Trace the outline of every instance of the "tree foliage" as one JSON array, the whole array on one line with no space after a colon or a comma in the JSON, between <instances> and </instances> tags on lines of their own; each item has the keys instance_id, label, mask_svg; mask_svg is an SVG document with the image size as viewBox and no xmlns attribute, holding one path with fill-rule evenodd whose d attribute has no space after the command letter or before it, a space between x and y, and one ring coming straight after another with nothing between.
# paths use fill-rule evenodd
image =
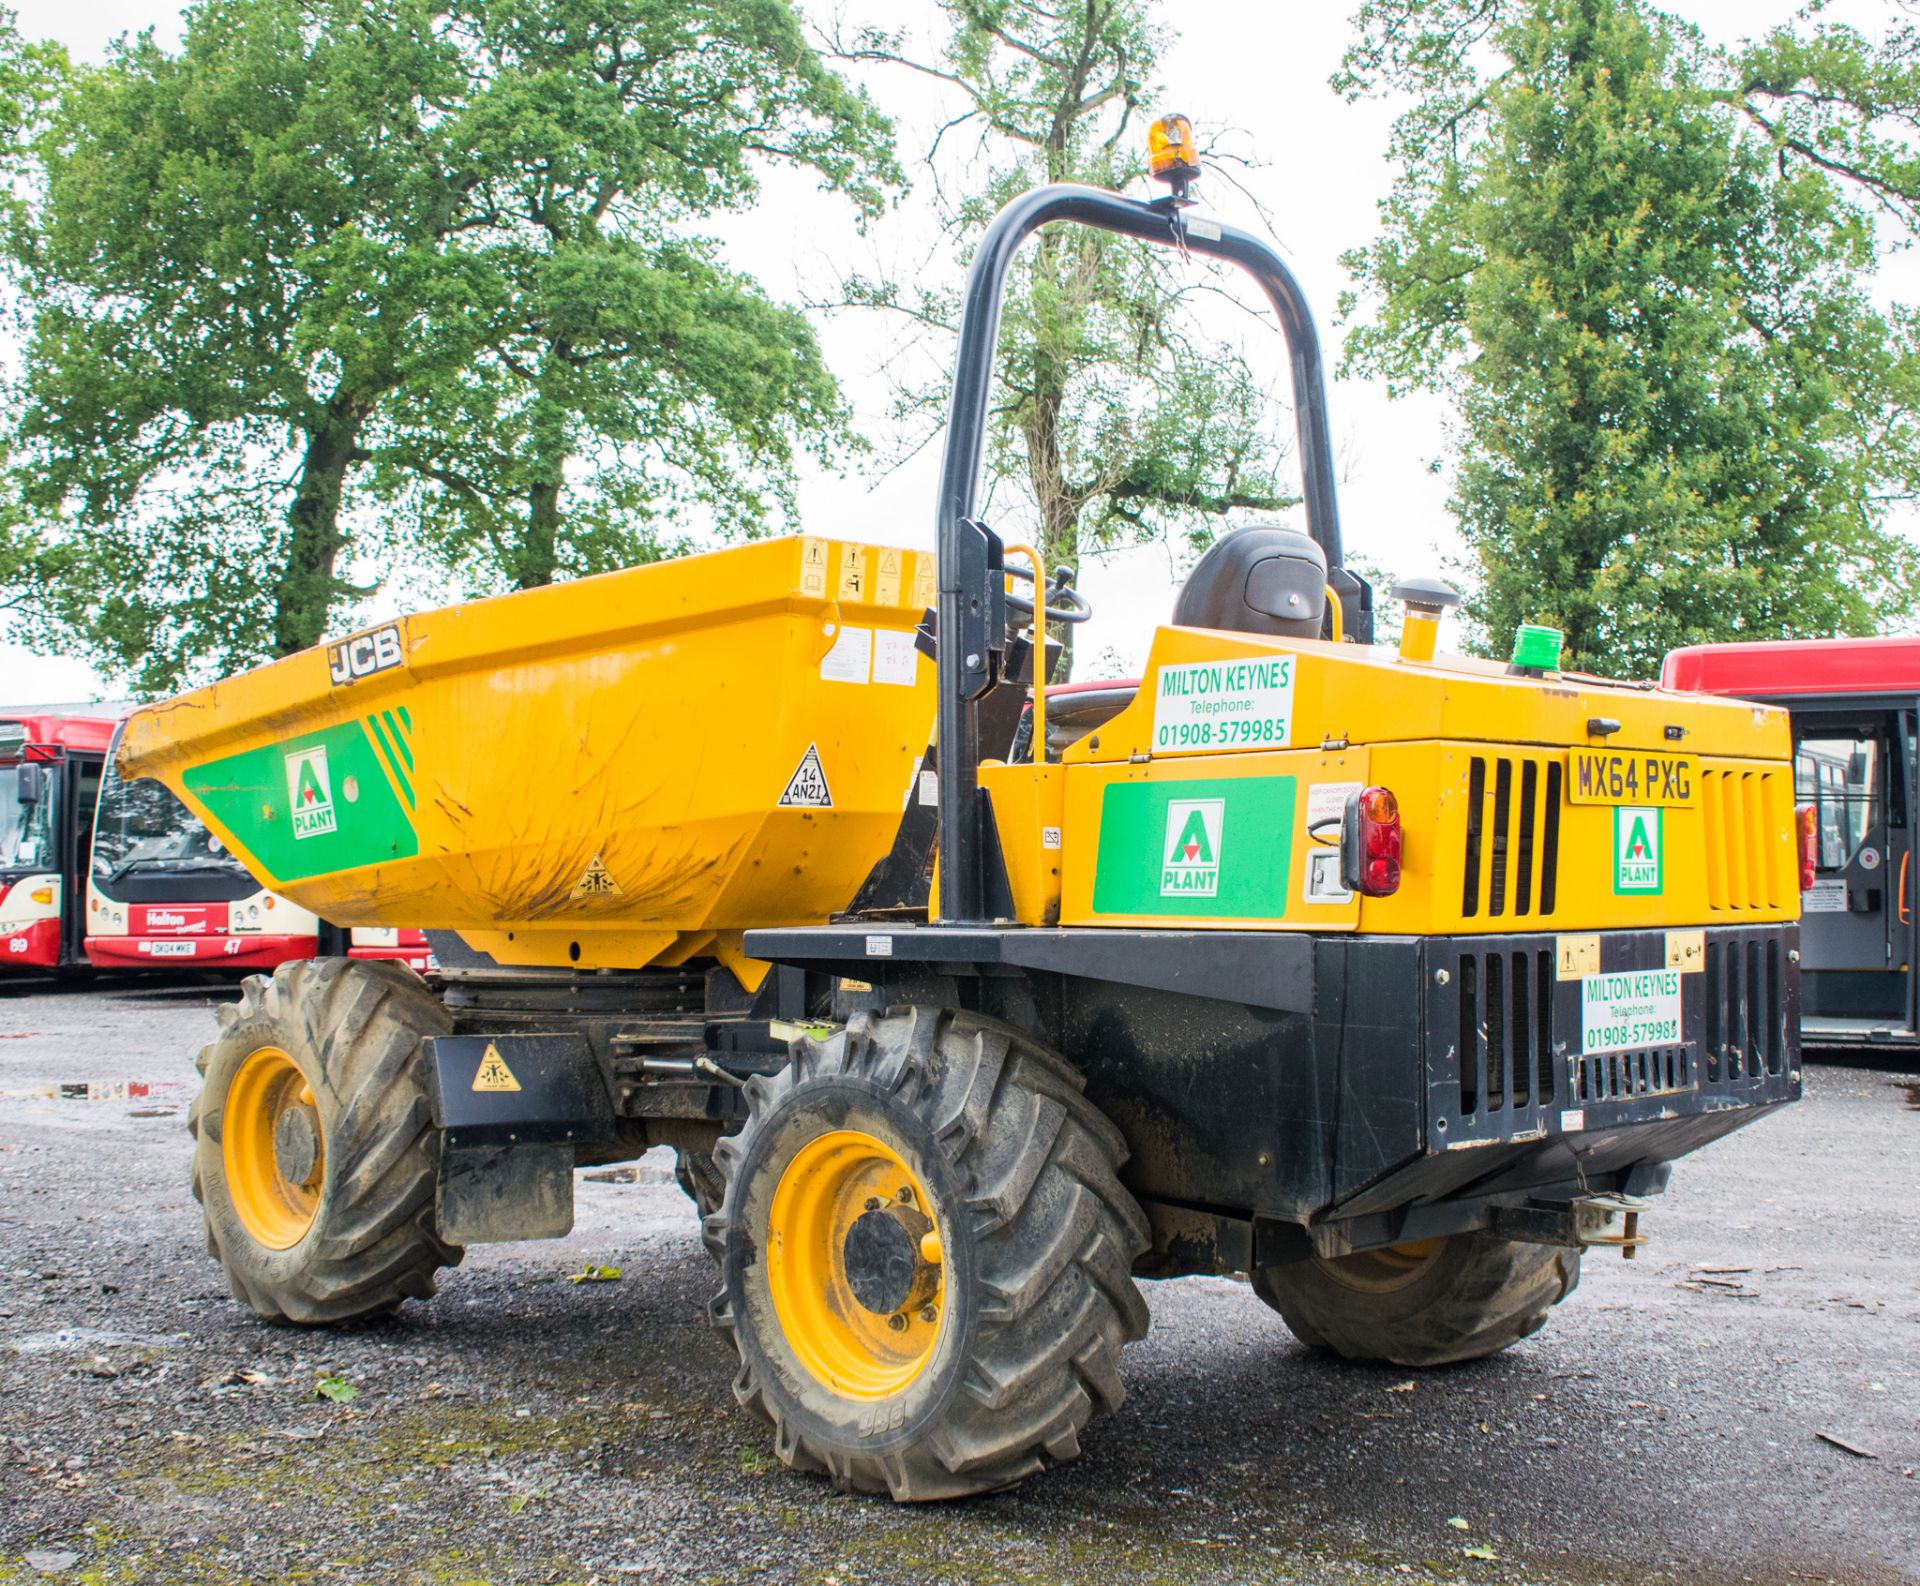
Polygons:
<instances>
[{"instance_id":1,"label":"tree foliage","mask_svg":"<svg viewBox=\"0 0 1920 1586\"><path fill-rule=\"evenodd\" d=\"M1102 232L1060 225L1046 229L1025 249L1009 283L999 349L999 395L989 436L989 488L1015 494L1047 563L1077 568L1085 552L1172 535L1204 546L1226 511L1282 508L1292 501L1277 473L1281 450L1269 388L1236 347L1209 333L1195 313L1195 302L1218 289L1210 269ZM1146 174L1142 151L1158 47L1167 33L1153 0L943 0L948 29L939 51L921 49L907 31L870 30L837 45L843 58L902 66L938 85L957 113L940 128L927 157L946 246L961 262L1001 204L1039 183L1070 181L1117 189L1140 185ZM848 301L901 314L942 338L958 329L959 295L946 274L914 281L857 276L846 284ZM937 381L897 389L897 409L908 418L945 416L945 374Z\"/></svg>"},{"instance_id":2,"label":"tree foliage","mask_svg":"<svg viewBox=\"0 0 1920 1586\"><path fill-rule=\"evenodd\" d=\"M56 45L28 42L18 31L16 12L0 5L0 220L9 221L20 213L31 172L30 148L57 94L66 69L65 53ZM25 605L42 570L43 542L6 472L6 438L0 435L0 613Z\"/></svg>"},{"instance_id":3,"label":"tree foliage","mask_svg":"<svg viewBox=\"0 0 1920 1586\"><path fill-rule=\"evenodd\" d=\"M1890 509L1920 492L1920 322L1911 309L1876 303L1871 272L1920 217L1920 165L1910 140L1920 117L1920 35L1902 23L1877 43L1848 28L1805 18L1738 49L1715 48L1688 26L1635 0L1366 0L1337 86L1348 94L1411 95L1389 149L1398 171L1378 239L1346 256L1368 311L1348 338L1348 368L1457 396L1455 508L1478 576L1469 607L1496 651L1523 620L1563 627L1575 662L1646 673L1672 645L1716 639L1860 633L1912 609L1916 584L1913 549L1886 524Z\"/></svg>"},{"instance_id":4,"label":"tree foliage","mask_svg":"<svg viewBox=\"0 0 1920 1586\"><path fill-rule=\"evenodd\" d=\"M70 83L38 148L45 197L12 233L12 254L34 308L19 439L22 471L42 512L64 514L56 616L110 665L149 689L313 644L356 591L348 578L357 530L365 552L423 547L480 584L525 584L647 556L661 506L702 500L725 527L751 525L787 473L795 440L822 440L839 420L835 388L802 321L725 267L692 228L703 215L751 202L761 161L798 162L871 211L892 168L883 121L807 47L786 0L201 0L176 55L143 35Z\"/></svg>"}]
</instances>

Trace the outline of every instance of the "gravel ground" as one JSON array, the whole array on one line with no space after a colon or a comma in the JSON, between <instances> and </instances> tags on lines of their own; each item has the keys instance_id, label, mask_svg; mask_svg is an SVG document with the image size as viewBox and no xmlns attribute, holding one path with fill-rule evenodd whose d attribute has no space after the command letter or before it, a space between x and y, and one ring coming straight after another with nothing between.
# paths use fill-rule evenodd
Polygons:
<instances>
[{"instance_id":1,"label":"gravel ground","mask_svg":"<svg viewBox=\"0 0 1920 1586\"><path fill-rule=\"evenodd\" d=\"M1242 1283L1195 1279L1148 1286L1154 1331L1127 1355L1127 1406L1089 1431L1086 1458L1008 1495L923 1510L846 1497L778 1466L760 1429L732 1404L730 1352L703 1319L715 1278L659 1152L628 1182L582 1180L576 1233L562 1244L475 1248L432 1301L367 1329L325 1333L263 1326L228 1297L187 1190L192 1062L220 990L127 986L70 991L0 988L0 1582L928 1582L1846 1582L1920 1582L1920 1086L1911 1073L1813 1067L1806 1102L1682 1163L1637 1262L1591 1255L1582 1284L1542 1334L1493 1361L1417 1376L1334 1365L1304 1352ZM55 1086L147 1082L149 1095L64 1099ZM566 1283L588 1261L621 1267L619 1282ZM322 1376L356 1390L345 1403L315 1396Z\"/></svg>"}]
</instances>

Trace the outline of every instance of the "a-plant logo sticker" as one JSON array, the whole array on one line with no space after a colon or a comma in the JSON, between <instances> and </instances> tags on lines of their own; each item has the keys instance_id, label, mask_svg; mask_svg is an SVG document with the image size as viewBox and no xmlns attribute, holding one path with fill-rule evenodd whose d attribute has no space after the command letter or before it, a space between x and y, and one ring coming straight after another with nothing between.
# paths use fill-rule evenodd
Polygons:
<instances>
[{"instance_id":1,"label":"a-plant logo sticker","mask_svg":"<svg viewBox=\"0 0 1920 1586\"><path fill-rule=\"evenodd\" d=\"M1218 890L1225 799L1169 800L1160 888L1162 897L1215 897Z\"/></svg>"},{"instance_id":2,"label":"a-plant logo sticker","mask_svg":"<svg viewBox=\"0 0 1920 1586\"><path fill-rule=\"evenodd\" d=\"M1614 811L1614 890L1617 895L1654 895L1662 893L1664 888L1663 844L1663 810L1653 807L1617 806Z\"/></svg>"},{"instance_id":3,"label":"a-plant logo sticker","mask_svg":"<svg viewBox=\"0 0 1920 1586\"><path fill-rule=\"evenodd\" d=\"M323 745L288 753L285 763L290 808L294 834L297 840L336 831L336 818L328 769L326 750Z\"/></svg>"}]
</instances>

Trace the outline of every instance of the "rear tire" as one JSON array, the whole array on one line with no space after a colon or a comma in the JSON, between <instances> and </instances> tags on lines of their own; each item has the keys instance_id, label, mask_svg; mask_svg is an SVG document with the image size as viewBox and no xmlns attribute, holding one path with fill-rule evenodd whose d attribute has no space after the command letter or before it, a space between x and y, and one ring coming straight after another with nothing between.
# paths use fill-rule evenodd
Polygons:
<instances>
[{"instance_id":1,"label":"rear tire","mask_svg":"<svg viewBox=\"0 0 1920 1586\"><path fill-rule=\"evenodd\" d=\"M788 1069L748 1085L749 1119L714 1151L727 1184L722 1205L702 1226L725 1279L710 1314L740 1354L736 1399L773 1425L775 1453L791 1467L829 1474L838 1487L911 1501L946 1499L1005 1487L1079 1452L1079 1436L1092 1417L1122 1403L1118 1354L1146 1331L1147 1312L1130 1270L1149 1242L1146 1218L1115 1176L1126 1150L1118 1132L1084 1097L1071 1066L1008 1026L971 1014L924 1007L860 1014L826 1042L796 1041Z\"/></svg>"},{"instance_id":2,"label":"rear tire","mask_svg":"<svg viewBox=\"0 0 1920 1586\"><path fill-rule=\"evenodd\" d=\"M234 1294L266 1319L306 1324L335 1323L390 1313L408 1298L430 1299L438 1269L459 1263L464 1250L438 1238L434 1218L440 1139L430 1117L422 1039L451 1029L445 1009L413 972L395 963L320 959L288 962L268 978L253 975L242 984L240 1002L219 1009L220 1034L197 1058L203 1084L188 1117L194 1140L193 1193L202 1204L209 1251L221 1261Z\"/></svg>"},{"instance_id":3,"label":"rear tire","mask_svg":"<svg viewBox=\"0 0 1920 1586\"><path fill-rule=\"evenodd\" d=\"M1330 1260L1316 1257L1254 1272L1251 1285L1303 1344L1354 1360L1425 1368L1490 1356L1539 1330L1552 1307L1578 1286L1580 1251L1497 1239L1484 1234L1471 1233Z\"/></svg>"}]
</instances>

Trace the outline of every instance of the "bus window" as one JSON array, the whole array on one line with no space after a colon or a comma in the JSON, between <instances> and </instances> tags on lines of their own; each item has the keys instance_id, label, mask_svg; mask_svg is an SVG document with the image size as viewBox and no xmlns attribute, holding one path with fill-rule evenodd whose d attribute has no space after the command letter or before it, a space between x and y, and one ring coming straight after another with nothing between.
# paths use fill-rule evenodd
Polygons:
<instances>
[{"instance_id":1,"label":"bus window","mask_svg":"<svg viewBox=\"0 0 1920 1586\"><path fill-rule=\"evenodd\" d=\"M52 834L53 778L45 766L0 765L0 869L46 870L58 866ZM37 796L23 799L22 772L30 779Z\"/></svg>"},{"instance_id":2,"label":"bus window","mask_svg":"<svg viewBox=\"0 0 1920 1586\"><path fill-rule=\"evenodd\" d=\"M1817 866L1823 872L1846 868L1882 820L1881 742L1877 736L1825 736L1803 738L1796 748L1795 783L1797 803L1815 806L1818 834Z\"/></svg>"}]
</instances>

